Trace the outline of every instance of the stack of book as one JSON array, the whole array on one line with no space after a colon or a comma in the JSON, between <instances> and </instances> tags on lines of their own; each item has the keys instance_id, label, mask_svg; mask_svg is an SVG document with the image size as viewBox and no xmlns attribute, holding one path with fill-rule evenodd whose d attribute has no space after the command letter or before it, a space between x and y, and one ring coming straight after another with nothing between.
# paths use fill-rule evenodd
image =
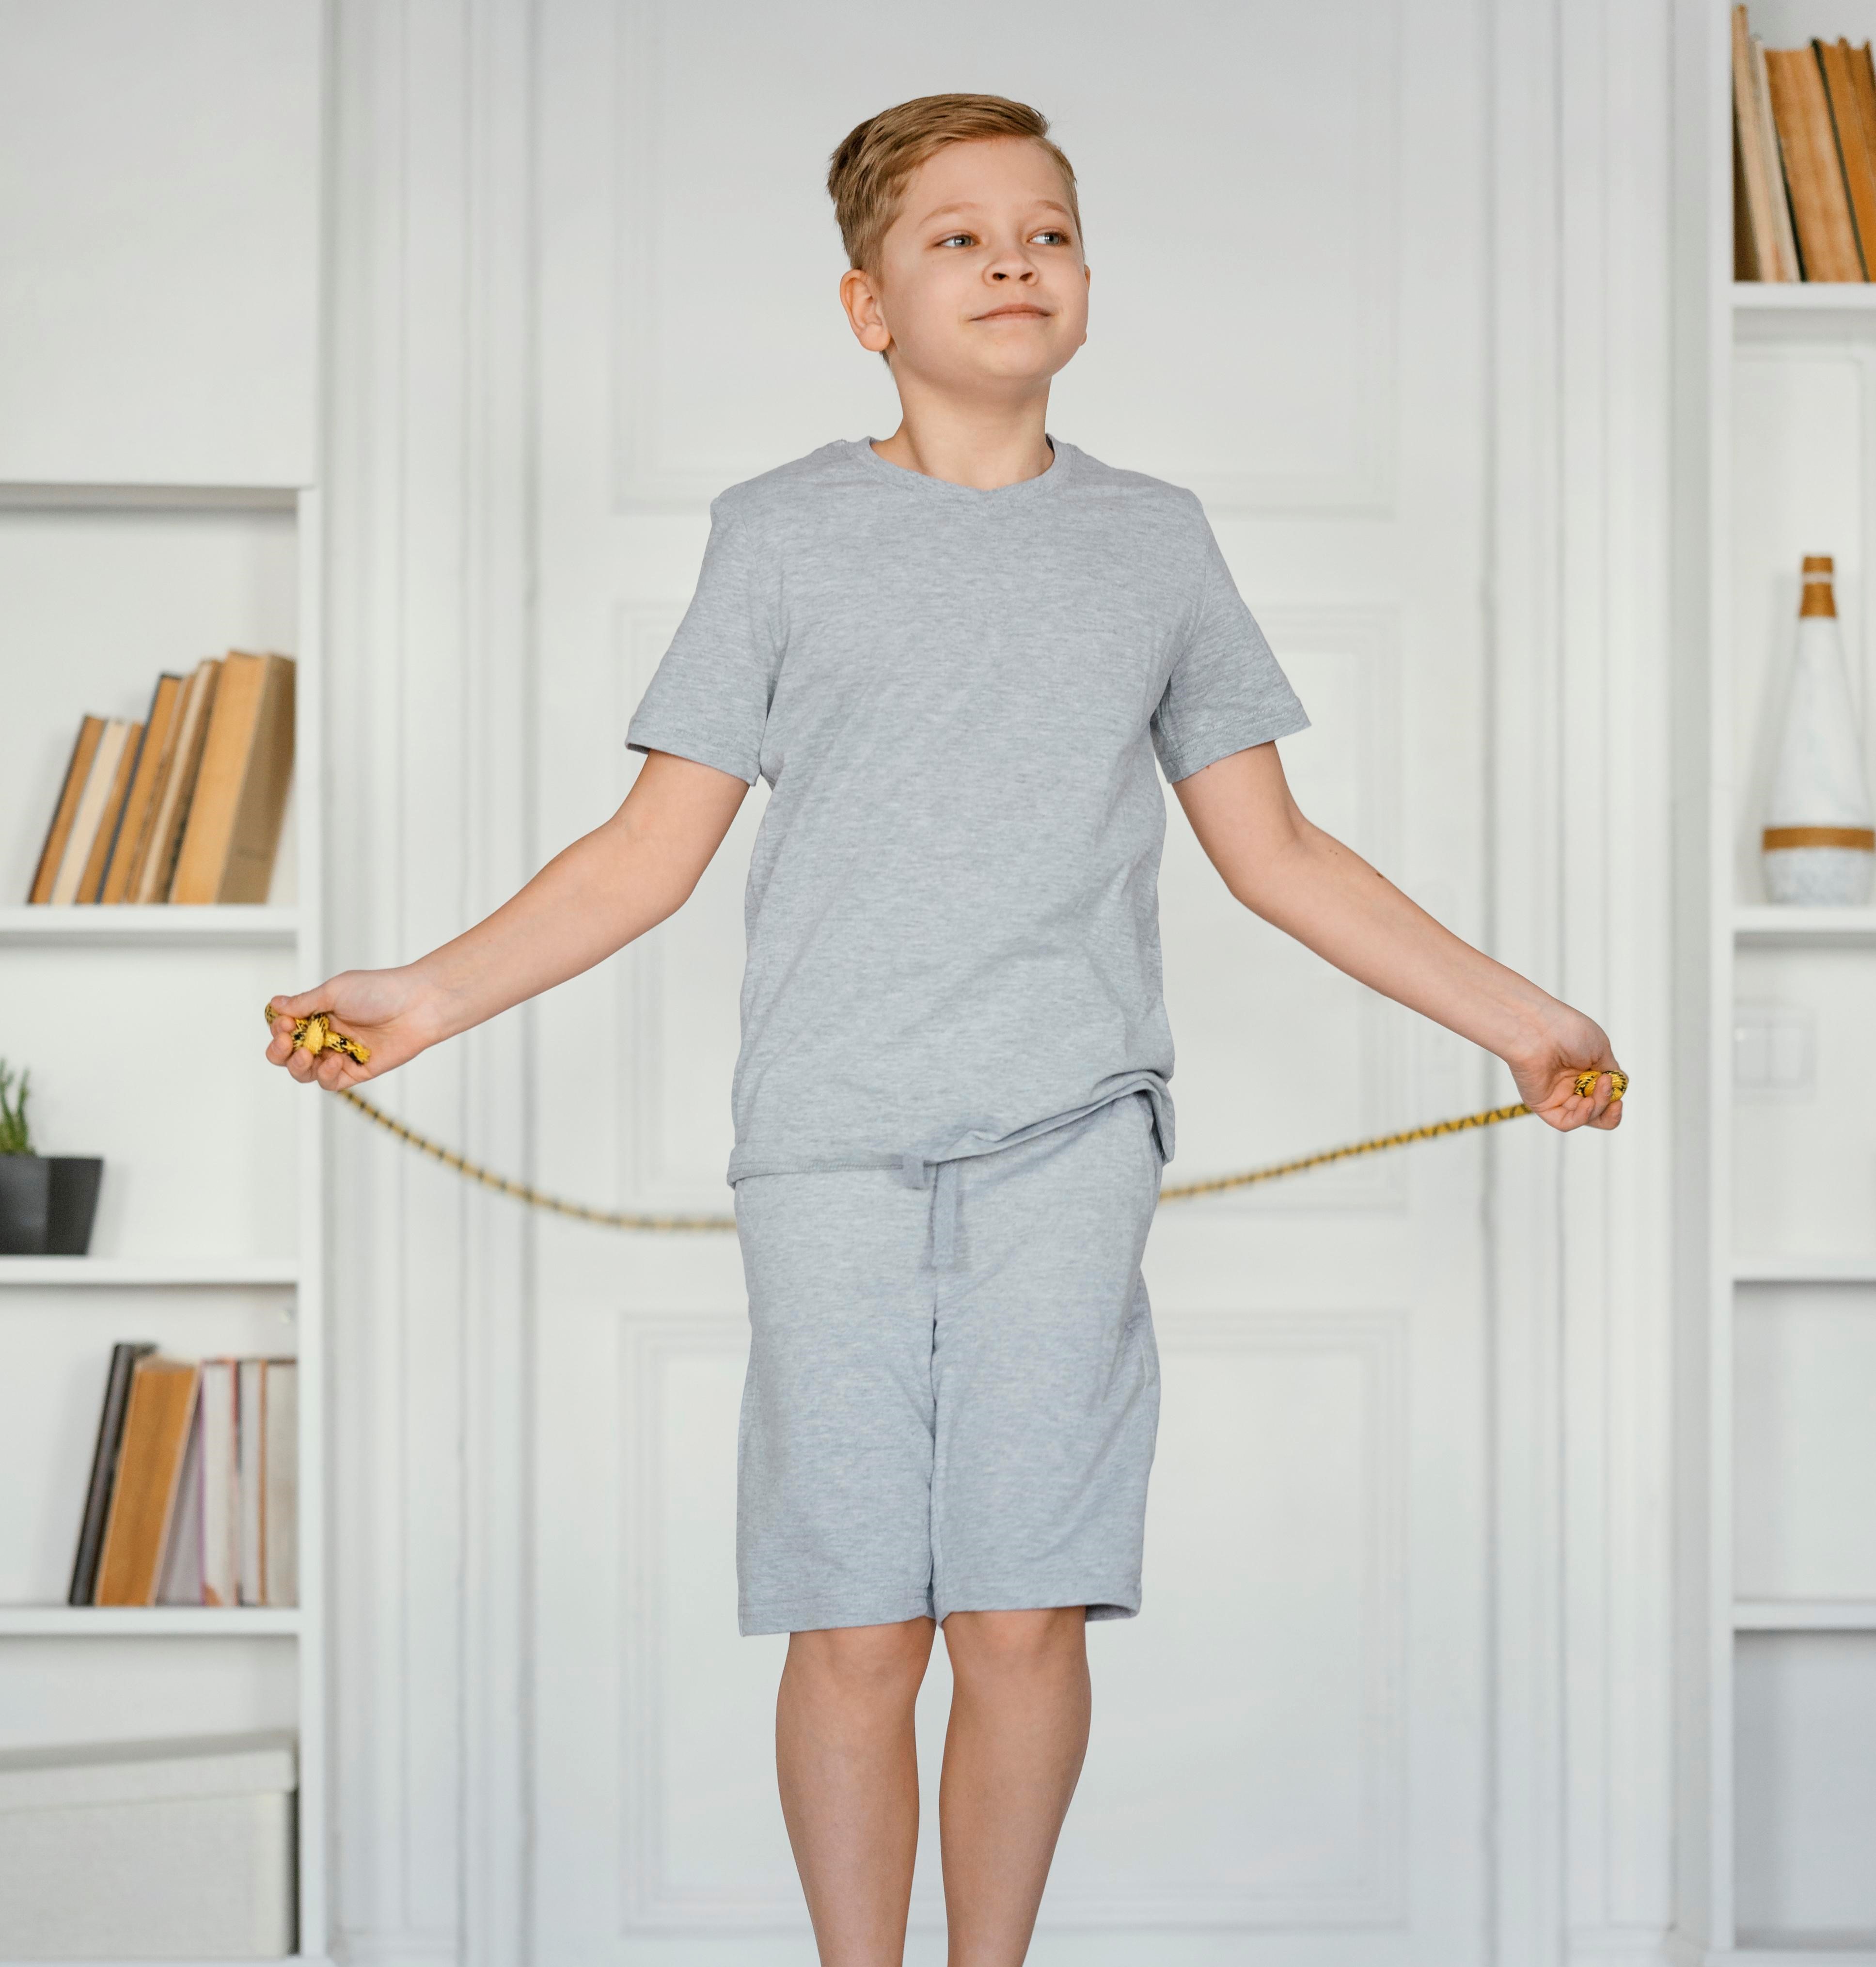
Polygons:
<instances>
[{"instance_id":1,"label":"stack of book","mask_svg":"<svg viewBox=\"0 0 1876 1967\"><path fill-rule=\"evenodd\" d=\"M114 1346L69 1596L72 1605L294 1605L298 1600L296 1507L297 1419L295 1363L292 1358L217 1358L196 1362L164 1356L147 1342Z\"/></svg>"},{"instance_id":2,"label":"stack of book","mask_svg":"<svg viewBox=\"0 0 1876 1967\"><path fill-rule=\"evenodd\" d=\"M1768 50L1748 29L1746 7L1740 4L1732 12L1735 278L1748 282L1865 282L1876 275L1876 79L1869 43L1854 48L1843 38L1792 50Z\"/></svg>"},{"instance_id":3,"label":"stack of book","mask_svg":"<svg viewBox=\"0 0 1876 1967\"><path fill-rule=\"evenodd\" d=\"M144 721L88 715L82 719L27 896L30 904L260 903L266 901L283 816L293 756L295 667L289 657L235 652L202 662L189 677L161 676Z\"/></svg>"}]
</instances>

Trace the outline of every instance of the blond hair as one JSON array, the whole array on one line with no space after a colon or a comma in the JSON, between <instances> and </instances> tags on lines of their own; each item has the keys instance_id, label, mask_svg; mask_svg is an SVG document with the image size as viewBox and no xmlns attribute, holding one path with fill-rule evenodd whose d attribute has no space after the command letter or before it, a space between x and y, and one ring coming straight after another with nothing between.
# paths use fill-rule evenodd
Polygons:
<instances>
[{"instance_id":1,"label":"blond hair","mask_svg":"<svg viewBox=\"0 0 1876 1967\"><path fill-rule=\"evenodd\" d=\"M1074 172L1063 151L1048 137L1048 122L1041 112L1023 103L990 94L949 93L915 98L880 112L852 130L831 155L827 184L851 266L877 274L881 242L896 217L905 187L915 170L935 153L957 142L1015 137L1038 142L1061 170L1077 234L1081 230Z\"/></svg>"}]
</instances>

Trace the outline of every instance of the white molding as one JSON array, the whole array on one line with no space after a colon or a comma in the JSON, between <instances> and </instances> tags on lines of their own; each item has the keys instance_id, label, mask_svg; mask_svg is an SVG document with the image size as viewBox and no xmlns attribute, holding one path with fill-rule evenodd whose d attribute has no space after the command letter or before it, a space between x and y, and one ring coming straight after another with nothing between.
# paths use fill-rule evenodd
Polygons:
<instances>
[{"instance_id":1,"label":"white molding","mask_svg":"<svg viewBox=\"0 0 1876 1967\"><path fill-rule=\"evenodd\" d=\"M470 677L464 761L469 775L467 915L479 916L521 887L537 868L534 755L538 682L533 616L538 405L534 373L534 13L508 0L469 0L467 13L467 271L464 659ZM467 1266L463 1423L464 1478L463 1856L463 1967L505 1967L528 1957L531 1820L531 1549L534 1526L531 1361L534 1355L533 1219L528 1212L491 1206L486 1195L465 1213ZM517 1152L533 1172L532 1017L485 1026L468 1051L467 1137L472 1156L498 1164Z\"/></svg>"},{"instance_id":2,"label":"white molding","mask_svg":"<svg viewBox=\"0 0 1876 1967\"><path fill-rule=\"evenodd\" d=\"M662 1721L667 1704L659 1698L661 1546L656 1508L664 1457L662 1374L673 1358L715 1355L741 1359L747 1350L749 1326L743 1313L644 1311L622 1322L618 1360L619 1411L630 1416L629 1445L619 1458L625 1490L617 1515L625 1545L617 1554L624 1603L618 1751L625 1816L618 1893L620 1930L626 1933L804 1929L807 1922L799 1891L738 1896L720 1885L701 1901L673 1891L664 1883L660 1798L664 1788Z\"/></svg>"},{"instance_id":3,"label":"white molding","mask_svg":"<svg viewBox=\"0 0 1876 1967\"><path fill-rule=\"evenodd\" d=\"M349 1933L341 1930L335 1936L335 1956L344 1967L454 1967L460 1957L460 1944L455 1933L412 1930Z\"/></svg>"},{"instance_id":4,"label":"white molding","mask_svg":"<svg viewBox=\"0 0 1876 1967\"><path fill-rule=\"evenodd\" d=\"M1669 1967L1673 1957L1670 1949L1670 1935L1665 1928L1650 1927L1574 1929L1568 1936L1566 1958L1570 1967Z\"/></svg>"},{"instance_id":5,"label":"white molding","mask_svg":"<svg viewBox=\"0 0 1876 1967\"><path fill-rule=\"evenodd\" d=\"M1671 1090L1668 1048L1667 396L1668 17L1665 5L1563 6L1494 8L1497 454L1494 953L1606 1021L1623 1056L1666 1114ZM1509 1967L1553 1967L1581 1949L1575 1934L1653 1935L1669 1910L1668 1465L1668 1128L1598 1139L1524 1134L1493 1142L1493 1232L1497 1315L1497 1957Z\"/></svg>"},{"instance_id":6,"label":"white molding","mask_svg":"<svg viewBox=\"0 0 1876 1967\"><path fill-rule=\"evenodd\" d=\"M1406 1385L1409 1321L1402 1312L1388 1310L1294 1312L1193 1311L1163 1303L1154 1309L1154 1326L1162 1359L1192 1354L1338 1355L1359 1359L1365 1371L1372 1453L1367 1474L1363 1633L1366 1649L1362 1704L1365 1776L1364 1863L1357 1875L1313 1891L1261 1891L1210 1888L1190 1878L1152 1889L1070 1898L1057 1891L1046 1904L1038 1932L1086 1930L1122 1926L1170 1930L1196 1927L1243 1931L1399 1926L1409 1913L1407 1508L1412 1484ZM925 1894L915 1889L914 1907L935 1930L942 1908L928 1884Z\"/></svg>"},{"instance_id":7,"label":"white molding","mask_svg":"<svg viewBox=\"0 0 1876 1967\"><path fill-rule=\"evenodd\" d=\"M1161 459L1155 470L1198 493L1214 518L1300 512L1371 515L1389 513L1396 496L1399 394L1399 290L1402 26L1398 0L1374 0L1351 68L1342 73L1351 99L1345 128L1361 154L1359 208L1350 248L1364 282L1358 334L1361 357L1348 381L1354 405L1350 455L1314 470L1218 472ZM614 509L622 512L701 512L731 476L754 476L779 460L754 454L738 463L699 470L647 451L644 436L659 428L653 410L664 386L651 312L661 278L644 220L658 208L656 196L640 188L655 183L660 160L662 93L659 88L660 15L669 0L610 0L614 17L614 125L620 134L607 195L614 205L615 318L610 337L614 428Z\"/></svg>"},{"instance_id":8,"label":"white molding","mask_svg":"<svg viewBox=\"0 0 1876 1967\"><path fill-rule=\"evenodd\" d=\"M1556 427L1558 251L1555 231L1560 142L1552 82L1558 59L1556 8L1503 0L1493 8L1492 164L1495 380L1491 597L1493 651L1490 948L1503 960L1540 978L1556 974L1556 924L1546 903L1556 882L1555 738L1545 713L1558 662ZM1558 1967L1561 1929L1561 1595L1555 1554L1561 1546L1556 1141L1543 1135L1503 1133L1490 1140L1488 1219L1493 1305L1493 1893L1491 1959L1504 1967Z\"/></svg>"},{"instance_id":9,"label":"white molding","mask_svg":"<svg viewBox=\"0 0 1876 1967\"><path fill-rule=\"evenodd\" d=\"M371 706L370 717L334 719L330 762L331 958L345 965L407 960L489 911L531 872L530 577L532 560L532 8L483 0L450 8L339 0L335 26L329 472L334 700ZM511 1961L525 1954L529 1800L524 1520L528 1507L528 1229L518 1214L425 1167L373 1129L334 1129L330 1144L339 1232L328 1229L336 1351L334 1545L344 1552L334 1622L339 1922L355 1960ZM418 1125L525 1174L530 1162L525 1018L502 1020L400 1072L378 1097Z\"/></svg>"},{"instance_id":10,"label":"white molding","mask_svg":"<svg viewBox=\"0 0 1876 1967\"><path fill-rule=\"evenodd\" d=\"M1407 1909L1406 1515L1409 1494L1406 1329L1400 1313L1382 1310L1303 1313L1187 1311L1161 1307L1154 1318L1162 1357L1195 1352L1334 1355L1358 1359L1365 1373L1372 1452L1367 1475L1362 1716L1366 1759L1363 1865L1357 1875L1304 1891L1242 1891L1186 1878L1159 1888L1070 1896L1058 1887L1038 1927L1040 1932L1092 1931L1119 1927L1253 1932L1393 1927ZM618 1898L622 1934L728 1934L802 1930L806 1922L796 1888L738 1894L720 1882L695 1898L664 1883L660 1831L666 1750L660 1733L660 1609L667 1601L657 1516L660 1472L667 1460L663 1375L671 1361L711 1356L741 1358L748 1339L742 1313L644 1310L620 1319L619 1409L631 1417L619 1518L625 1543L618 1558L627 1602L618 1752L627 1790ZM942 1930L942 1903L934 1879L922 1875L915 1888L911 1920L916 1931Z\"/></svg>"}]
</instances>

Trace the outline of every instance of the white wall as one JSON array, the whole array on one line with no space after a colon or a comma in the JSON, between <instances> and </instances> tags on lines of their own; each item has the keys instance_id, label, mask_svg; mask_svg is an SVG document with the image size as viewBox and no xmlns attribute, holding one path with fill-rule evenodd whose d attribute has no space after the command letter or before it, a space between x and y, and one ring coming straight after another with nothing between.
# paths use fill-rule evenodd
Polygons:
<instances>
[{"instance_id":1,"label":"white wall","mask_svg":"<svg viewBox=\"0 0 1876 1967\"><path fill-rule=\"evenodd\" d=\"M509 892L557 842L531 838L534 402L531 302L535 205L533 12L518 0L337 0L328 150L330 394L314 454L312 203L257 202L312 112L271 82L316 47L321 11L308 0L150 8L126 0L0 6L0 139L25 163L0 172L0 477L326 484L334 716L326 808L334 960L389 962L432 944ZM1493 61L1494 573L1477 602L1492 638L1495 722L1490 752L1450 761L1490 785L1497 951L1603 1011L1637 1074L1637 1103L1615 1156L1567 1161L1533 1130L1494 1147L1493 1821L1454 1830L1493 1839L1497 1955L1508 1963L1658 1958L1667 1904L1665 1153L1646 1112L1669 1090L1662 1033L1667 22L1661 1L1481 0L1477 22ZM528 1413L531 1332L525 1219L335 1115L333 1231L337 1913L353 1957L394 1962L515 1958L528 1894ZM511 1017L403 1075L394 1103L418 1125L525 1174L534 1156L528 1020ZM115 63L148 78L150 115L100 127L87 82ZM3 284L44 226L57 226L71 285L9 293ZM204 157L244 159L234 189L204 190ZM1403 0L1402 59L1415 60L1414 8ZM1363 468L1358 418L1342 477Z\"/></svg>"},{"instance_id":2,"label":"white wall","mask_svg":"<svg viewBox=\"0 0 1876 1967\"><path fill-rule=\"evenodd\" d=\"M8 167L0 173L0 480L244 486L306 484L314 476L319 252L318 192L321 11L315 0L166 0L159 7L102 0L8 0L0 6L0 119Z\"/></svg>"},{"instance_id":3,"label":"white wall","mask_svg":"<svg viewBox=\"0 0 1876 1967\"><path fill-rule=\"evenodd\" d=\"M525 839L529 412L528 138L530 47L516 11L495 5L341 8L334 422L334 645L347 690L370 690L379 714L341 743L334 808L336 942L347 960L391 961L442 935L557 842ZM1497 74L1494 161L1497 573L1479 603L1492 624L1497 721L1493 754L1452 761L1493 786L1499 951L1603 1011L1650 1099L1668 1097L1662 1028L1667 26L1665 8L1509 3L1480 11ZM334 1142L348 1213L341 1379L360 1390L343 1429L340 1537L359 1537L341 1642L344 1810L341 1917L358 1952L386 1960L505 1954L520 1927L525 1885L507 1774L526 1765L525 1552L518 1539L531 1306L521 1288L522 1223L386 1147L341 1130ZM1662 1138L1630 1122L1616 1155L1569 1167L1534 1132L1498 1147L1495 1525L1497 1946L1507 1962L1657 1957L1667 1921L1665 1316ZM408 1112L509 1165L528 1166L525 1020L513 1019L420 1070L402 1097ZM544 222L586 224L576 192Z\"/></svg>"}]
</instances>

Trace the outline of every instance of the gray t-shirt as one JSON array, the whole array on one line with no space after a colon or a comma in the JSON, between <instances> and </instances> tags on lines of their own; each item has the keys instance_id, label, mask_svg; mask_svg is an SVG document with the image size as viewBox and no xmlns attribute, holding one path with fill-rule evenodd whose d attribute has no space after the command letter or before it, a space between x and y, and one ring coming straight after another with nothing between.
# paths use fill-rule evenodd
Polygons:
<instances>
[{"instance_id":1,"label":"gray t-shirt","mask_svg":"<svg viewBox=\"0 0 1876 1967\"><path fill-rule=\"evenodd\" d=\"M1171 1156L1173 1043L1162 998L1156 889L1166 816L1154 761L1175 781L1231 753L1303 729L1309 721L1233 583L1196 496L1051 438L1054 462L1038 476L985 491L891 465L865 439L835 441L720 494L695 596L628 729L632 748L668 751L771 787L747 875L741 1045L731 1094L736 1139L728 1177L877 1164L923 1180L935 1163L1007 1146L1138 1090L1153 1099L1163 1155Z\"/></svg>"}]
</instances>

